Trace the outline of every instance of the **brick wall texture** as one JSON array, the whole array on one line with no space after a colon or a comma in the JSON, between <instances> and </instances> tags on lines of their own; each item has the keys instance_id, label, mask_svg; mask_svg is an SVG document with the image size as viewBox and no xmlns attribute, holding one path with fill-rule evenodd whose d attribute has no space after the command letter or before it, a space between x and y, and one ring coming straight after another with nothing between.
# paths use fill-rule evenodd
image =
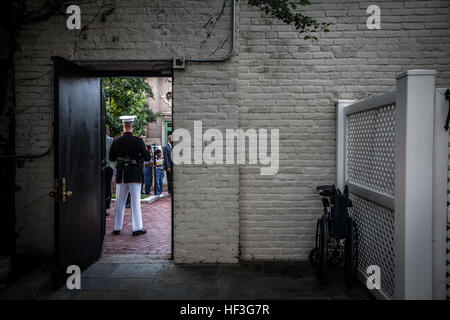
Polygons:
<instances>
[{"instance_id":1,"label":"brick wall texture","mask_svg":"<svg viewBox=\"0 0 450 320\"><path fill-rule=\"evenodd\" d=\"M280 166L277 176L261 176L258 167L245 165L212 166L208 165L181 165L176 168L174 180L174 253L176 262L236 262L240 259L285 259L306 260L313 243L314 225L321 212L320 198L314 192L316 185L334 183L336 176L335 166L336 146L335 103L337 99L363 99L395 90L395 75L409 69L434 69L438 71L436 84L441 87L450 86L450 1L376 1L381 10L381 30L368 30L366 26L366 8L373 3L364 1L316 0L304 12L320 20L332 23L329 33L321 34L318 41L306 40L292 28L239 1L237 12L237 27L236 52L230 60L220 63L188 63L185 70L175 71L173 83L174 100L173 113L174 128L192 129L194 120L202 120L204 129L211 128L276 128L280 130ZM51 55L58 55L68 59L152 59L177 57L202 58L226 56L231 46L231 0L198 0L132 1L91 2L80 5L84 29L75 32L66 28L65 16L59 15L40 23L23 26L16 56L17 125L16 132L17 153L43 152L50 143L53 104ZM18 243L18 252L51 255L54 249L54 218L53 201L48 195L53 185L53 155L27 163L17 171L17 184L21 187L16 200Z\"/></svg>"},{"instance_id":2,"label":"brick wall texture","mask_svg":"<svg viewBox=\"0 0 450 320\"><path fill-rule=\"evenodd\" d=\"M450 136L449 134L448 153L449 151L448 162L448 174L447 179L448 183L447 206L447 263L446 267L447 277L447 289L446 293L448 301L450 298Z\"/></svg>"}]
</instances>

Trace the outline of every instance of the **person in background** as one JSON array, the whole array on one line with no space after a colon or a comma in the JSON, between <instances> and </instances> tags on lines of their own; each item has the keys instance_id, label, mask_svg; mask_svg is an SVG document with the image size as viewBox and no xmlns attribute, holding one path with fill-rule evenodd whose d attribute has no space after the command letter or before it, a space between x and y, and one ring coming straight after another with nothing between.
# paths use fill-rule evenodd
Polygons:
<instances>
[{"instance_id":1,"label":"person in background","mask_svg":"<svg viewBox=\"0 0 450 320\"><path fill-rule=\"evenodd\" d=\"M114 139L113 138L108 135L110 135L110 131L108 126L106 124L106 164L104 178L105 176L105 207L106 209L110 209L111 196L112 196L111 188L112 180L114 173L115 167L114 169L114 164L110 161L109 156L109 152ZM105 211L106 216L108 216L111 214L107 211Z\"/></svg>"},{"instance_id":2,"label":"person in background","mask_svg":"<svg viewBox=\"0 0 450 320\"><path fill-rule=\"evenodd\" d=\"M167 173L168 192L171 196L173 192L173 172L172 151L172 146L173 148L172 141L172 137L170 134L167 138L168 142L163 148L164 166Z\"/></svg>"},{"instance_id":3,"label":"person in background","mask_svg":"<svg viewBox=\"0 0 450 320\"><path fill-rule=\"evenodd\" d=\"M151 184L152 186L153 170L153 162L151 158L150 161L148 161L144 162L144 183L145 187L144 194L150 194ZM149 145L147 145L147 150L151 151L151 146Z\"/></svg>"},{"instance_id":4,"label":"person in background","mask_svg":"<svg viewBox=\"0 0 450 320\"><path fill-rule=\"evenodd\" d=\"M161 196L159 197L163 197L162 191L163 191L164 168L164 162L162 158L162 153L160 149L155 150L155 161L154 159L156 169L155 190L155 194Z\"/></svg>"}]
</instances>

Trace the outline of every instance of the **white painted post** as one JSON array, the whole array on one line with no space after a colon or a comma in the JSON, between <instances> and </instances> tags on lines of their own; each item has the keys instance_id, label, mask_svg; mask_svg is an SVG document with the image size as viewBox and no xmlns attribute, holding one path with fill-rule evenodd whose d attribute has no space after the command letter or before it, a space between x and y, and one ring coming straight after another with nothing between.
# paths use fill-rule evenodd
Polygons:
<instances>
[{"instance_id":1,"label":"white painted post","mask_svg":"<svg viewBox=\"0 0 450 320\"><path fill-rule=\"evenodd\" d=\"M337 166L336 170L336 186L342 190L343 190L345 181L345 145L346 125L346 121L345 117L344 108L354 103L356 101L352 100L340 99L336 103L337 112L336 119L336 134L337 138L336 143L336 162Z\"/></svg>"},{"instance_id":2,"label":"white painted post","mask_svg":"<svg viewBox=\"0 0 450 320\"><path fill-rule=\"evenodd\" d=\"M433 300L446 300L446 261L447 207L447 183L448 161L448 132L444 129L444 125L447 115L449 106L444 95L446 89L436 89L435 96L434 125L434 137L433 188L433 237L432 241L433 249Z\"/></svg>"},{"instance_id":3,"label":"white painted post","mask_svg":"<svg viewBox=\"0 0 450 320\"><path fill-rule=\"evenodd\" d=\"M397 77L396 104L396 126L395 197L395 299L432 299L432 246L433 174L433 139L435 76L436 72L432 70L410 70Z\"/></svg>"}]
</instances>

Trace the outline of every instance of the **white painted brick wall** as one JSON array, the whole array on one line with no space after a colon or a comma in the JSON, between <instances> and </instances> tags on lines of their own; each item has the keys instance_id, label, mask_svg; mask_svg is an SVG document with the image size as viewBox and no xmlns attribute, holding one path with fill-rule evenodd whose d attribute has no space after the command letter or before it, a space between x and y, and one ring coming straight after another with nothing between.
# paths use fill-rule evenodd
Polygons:
<instances>
[{"instance_id":1,"label":"white painted brick wall","mask_svg":"<svg viewBox=\"0 0 450 320\"><path fill-rule=\"evenodd\" d=\"M17 131L16 141L18 153L42 152L49 143L52 106L52 67L50 59L51 55L59 55L69 59L165 59L179 56L199 58L213 56L224 56L232 45L228 38L231 21L231 2L222 0L202 1L128 1L115 1L115 11L102 22L101 17L101 1L81 6L83 24L90 21L100 12L99 16L82 34L67 30L64 17L59 16L42 23L25 26L21 34L19 49L16 56L17 96ZM217 169L198 167L189 168L177 167L175 178L175 261L180 262L236 262L238 254L238 168ZM237 96L232 97L237 91L237 63L220 64L189 65L186 71L176 73L174 81L174 107L173 114L175 127L190 127L193 120L202 119L205 126L237 127ZM47 195L53 189L53 154L40 160L26 163L26 167L17 171L17 183L23 190L17 193L16 208L19 252L46 255L51 255L54 249L53 200ZM226 6L220 15L224 2Z\"/></svg>"},{"instance_id":2,"label":"white painted brick wall","mask_svg":"<svg viewBox=\"0 0 450 320\"><path fill-rule=\"evenodd\" d=\"M211 262L232 263L238 261L239 225L239 173L237 165L223 166L191 165L177 165L174 170L174 257L176 262L184 263L201 262ZM237 128L237 120L237 65L233 59L231 63L209 63L200 65L188 64L184 71L177 71L174 76L173 90L174 94L173 107L173 117L174 129L183 128L190 130L193 142L194 138L193 131L194 120L202 120L203 132L209 128L217 128L224 132L226 128Z\"/></svg>"},{"instance_id":3,"label":"white painted brick wall","mask_svg":"<svg viewBox=\"0 0 450 320\"><path fill-rule=\"evenodd\" d=\"M332 22L331 32L320 36L320 41L303 40L293 29L241 3L239 7L237 53L231 60L225 63L188 64L186 70L174 72L174 128L192 128L193 120L203 120L203 127L236 128L280 128L280 170L277 176L260 176L259 169L246 166L178 166L175 172L175 253L176 262L236 262L239 255L243 259L305 259L312 245L315 221L321 212L320 198L314 194L315 185L335 182L335 112L334 103L336 99L363 99L394 89L396 75L408 69L423 68L438 70L437 85L450 81L449 1L377 1L382 10L382 30L366 30L366 7L372 3L359 1L319 0L306 10L312 16ZM51 55L59 55L69 59L152 59L178 56L193 57L223 56L229 51L230 1L226 1L224 13L215 25L206 23L221 12L223 1L175 0L145 2L135 1L116 1L116 9L103 23L99 17L78 37L66 29L64 18L59 16L42 23L24 27L16 59L17 93L17 152L41 152L48 146L52 112ZM18 239L19 250L23 252L49 254L53 253L53 201L47 196L53 185L53 156L27 163L25 169L18 169L17 182L24 190L17 193ZM84 21L90 21L98 11L102 1L81 6Z\"/></svg>"},{"instance_id":4,"label":"white painted brick wall","mask_svg":"<svg viewBox=\"0 0 450 320\"><path fill-rule=\"evenodd\" d=\"M322 0L307 8L307 14L333 23L329 33L322 35L318 42L302 40L292 29L275 20L266 18L264 14L246 6L241 6L239 48L239 126L244 128L263 126L280 128L280 173L273 177L262 177L257 171L247 168L240 168L240 246L242 259L297 259L306 260L313 243L314 227L317 219L322 213L320 198L315 193L315 186L322 184L331 184L335 182L335 109L334 104L337 99L351 99L360 100L394 90L396 74L408 69L421 68L438 70L437 84L445 84L450 76L449 36L450 32L450 1L387 1L375 2L380 6L382 19L381 30L366 30L366 9L372 2L354 1Z\"/></svg>"}]
</instances>

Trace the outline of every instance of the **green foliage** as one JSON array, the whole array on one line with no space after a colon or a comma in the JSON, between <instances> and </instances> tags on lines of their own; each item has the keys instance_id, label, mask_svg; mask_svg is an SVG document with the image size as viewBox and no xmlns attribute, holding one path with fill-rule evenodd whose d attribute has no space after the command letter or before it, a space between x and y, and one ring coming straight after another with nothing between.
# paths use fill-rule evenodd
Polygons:
<instances>
[{"instance_id":1,"label":"green foliage","mask_svg":"<svg viewBox=\"0 0 450 320\"><path fill-rule=\"evenodd\" d=\"M296 12L297 8L297 4L304 7L311 4L311 2L307 0L289 1L291 0L248 0L249 4L259 8L264 11L267 15L271 15L289 25L293 24L295 28L300 34L305 33L304 40L311 39L317 40L317 37L312 34L322 31L325 32L329 32L328 28L332 23L320 22L299 12Z\"/></svg>"},{"instance_id":2,"label":"green foliage","mask_svg":"<svg viewBox=\"0 0 450 320\"><path fill-rule=\"evenodd\" d=\"M142 78L109 77L103 79L103 86L106 103L106 123L110 129L110 135L113 137L123 134L122 123L119 117L123 115L133 115L137 116L134 127L134 134L138 136L145 134L145 126L150 122L156 122L156 119L161 116L161 113L154 113L148 108L147 101L147 97L154 98L151 86Z\"/></svg>"}]
</instances>

